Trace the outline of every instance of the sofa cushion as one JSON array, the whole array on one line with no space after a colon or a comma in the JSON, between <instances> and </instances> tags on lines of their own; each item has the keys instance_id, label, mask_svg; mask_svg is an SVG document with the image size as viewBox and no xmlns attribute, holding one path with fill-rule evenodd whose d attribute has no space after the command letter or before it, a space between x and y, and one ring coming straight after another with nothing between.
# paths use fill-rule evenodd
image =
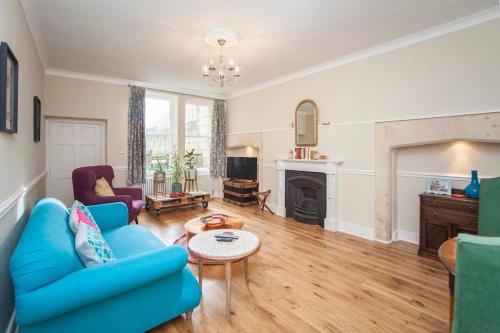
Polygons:
<instances>
[{"instance_id":1,"label":"sofa cushion","mask_svg":"<svg viewBox=\"0 0 500 333\"><path fill-rule=\"evenodd\" d=\"M75 246L78 254L82 262L86 267L90 267L116 260L116 258L101 233L90 225L85 223L80 223L75 238Z\"/></svg>"},{"instance_id":2,"label":"sofa cushion","mask_svg":"<svg viewBox=\"0 0 500 333\"><path fill-rule=\"evenodd\" d=\"M103 232L103 235L117 259L120 259L159 249L166 246L164 243L148 230L141 226L133 225L122 226L122 227Z\"/></svg>"},{"instance_id":3,"label":"sofa cushion","mask_svg":"<svg viewBox=\"0 0 500 333\"><path fill-rule=\"evenodd\" d=\"M76 200L70 209L69 224L70 228L75 236L77 232L81 222L87 224L99 232L101 232L94 218L91 213L84 204Z\"/></svg>"},{"instance_id":4,"label":"sofa cushion","mask_svg":"<svg viewBox=\"0 0 500 333\"><path fill-rule=\"evenodd\" d=\"M74 237L68 225L69 214L67 208L58 199L43 199L36 204L33 210L19 242L10 260L10 269L17 296L49 284L72 272L83 268L74 247Z\"/></svg>"},{"instance_id":5,"label":"sofa cushion","mask_svg":"<svg viewBox=\"0 0 500 333\"><path fill-rule=\"evenodd\" d=\"M143 201L141 200L133 200L132 203L133 214L136 215L138 215L141 211L143 203Z\"/></svg>"},{"instance_id":6,"label":"sofa cushion","mask_svg":"<svg viewBox=\"0 0 500 333\"><path fill-rule=\"evenodd\" d=\"M96 180L95 190L96 194L96 195L101 197L108 196L115 196L115 194L112 189L106 178L102 177Z\"/></svg>"}]
</instances>

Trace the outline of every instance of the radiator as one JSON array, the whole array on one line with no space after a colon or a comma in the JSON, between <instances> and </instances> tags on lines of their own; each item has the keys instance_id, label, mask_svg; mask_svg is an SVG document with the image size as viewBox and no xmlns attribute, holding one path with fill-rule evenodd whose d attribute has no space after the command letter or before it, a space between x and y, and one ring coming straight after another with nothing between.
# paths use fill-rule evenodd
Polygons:
<instances>
[{"instance_id":1,"label":"radiator","mask_svg":"<svg viewBox=\"0 0 500 333\"><path fill-rule=\"evenodd\" d=\"M211 194L213 194L212 189L212 181L211 177L207 174L199 174L198 177L198 190L201 191L207 192ZM143 196L153 194L153 177L151 176L147 176L146 178L146 182L141 185L141 187L143 191ZM169 191L171 187L172 182L171 179L167 178L166 183L166 187L168 192Z\"/></svg>"}]
</instances>

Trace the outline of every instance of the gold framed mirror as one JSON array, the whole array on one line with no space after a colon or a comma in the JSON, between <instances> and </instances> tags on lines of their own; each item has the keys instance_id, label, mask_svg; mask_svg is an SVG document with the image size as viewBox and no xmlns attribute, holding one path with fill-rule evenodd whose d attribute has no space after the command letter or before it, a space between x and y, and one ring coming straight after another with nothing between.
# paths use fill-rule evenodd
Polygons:
<instances>
[{"instance_id":1,"label":"gold framed mirror","mask_svg":"<svg viewBox=\"0 0 500 333\"><path fill-rule=\"evenodd\" d=\"M317 141L318 133L317 135L318 119L318 111L316 103L311 100L307 99L300 102L297 107L295 111L295 145L298 147L313 147L317 145Z\"/></svg>"}]
</instances>

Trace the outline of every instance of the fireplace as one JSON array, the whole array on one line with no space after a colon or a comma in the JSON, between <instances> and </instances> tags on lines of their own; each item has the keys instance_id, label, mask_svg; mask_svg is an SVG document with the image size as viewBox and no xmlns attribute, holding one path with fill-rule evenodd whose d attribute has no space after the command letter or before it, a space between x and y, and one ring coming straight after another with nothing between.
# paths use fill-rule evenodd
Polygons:
<instances>
[{"instance_id":1,"label":"fireplace","mask_svg":"<svg viewBox=\"0 0 500 333\"><path fill-rule=\"evenodd\" d=\"M326 174L317 172L313 172L292 170L285 170L285 198L286 216L291 217L298 221L308 224L317 225L324 227L324 222L326 215L326 201L327 183Z\"/></svg>"}]
</instances>

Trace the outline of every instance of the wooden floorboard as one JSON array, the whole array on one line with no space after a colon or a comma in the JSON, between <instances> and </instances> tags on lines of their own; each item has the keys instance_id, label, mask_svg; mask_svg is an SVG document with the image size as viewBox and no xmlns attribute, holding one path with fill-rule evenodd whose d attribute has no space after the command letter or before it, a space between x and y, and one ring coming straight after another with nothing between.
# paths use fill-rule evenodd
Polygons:
<instances>
[{"instance_id":1,"label":"wooden floorboard","mask_svg":"<svg viewBox=\"0 0 500 333\"><path fill-rule=\"evenodd\" d=\"M250 257L250 289L246 288L242 261L233 264L232 278L232 315L229 321L225 316L224 266L205 266L202 303L195 309L191 322L179 317L152 330L152 332L303 332L448 332L448 304L447 272L438 261L417 256L417 246L399 241L387 246L339 232L335 233L269 214L254 214L255 207L239 207L217 200L211 200L208 211L198 206L163 212L159 217L143 211L140 216L140 223L151 230L167 244L171 244L184 232L183 224L192 218L205 215L209 212L222 211L241 218L246 222L245 229L255 233L261 238L261 249ZM190 269L197 275L197 266L189 264Z\"/></svg>"}]
</instances>

